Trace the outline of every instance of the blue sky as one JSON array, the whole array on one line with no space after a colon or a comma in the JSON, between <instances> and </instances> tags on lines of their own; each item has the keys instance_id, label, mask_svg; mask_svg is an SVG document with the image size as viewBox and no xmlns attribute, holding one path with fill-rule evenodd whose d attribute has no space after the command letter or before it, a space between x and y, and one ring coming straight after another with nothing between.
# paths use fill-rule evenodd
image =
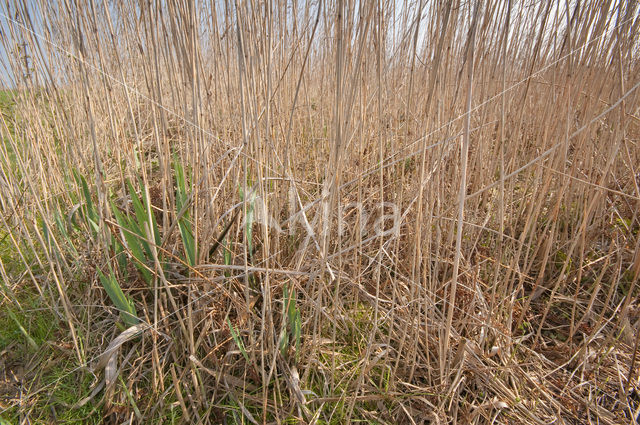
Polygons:
<instances>
[{"instance_id":1,"label":"blue sky","mask_svg":"<svg viewBox=\"0 0 640 425\"><path fill-rule=\"evenodd\" d=\"M23 54L18 46L21 36L30 36L30 43L39 42L38 38L23 30L17 22L23 22L25 14L29 15L36 32L42 33L43 24L37 20L40 16L38 2L37 0L11 0L7 2L0 2L0 86L7 87L12 87L17 78L21 78L22 70L15 76L11 71L9 57L17 58ZM566 3L562 0L556 0L551 12L551 16L555 16L557 10L561 16L566 10ZM523 5L535 3L514 0L513 19L516 20ZM396 0L396 19L400 18L399 9L405 4L404 0ZM423 21L419 38L419 44L424 41L426 26ZM423 12L423 20L427 15L431 2L426 2L427 6ZM619 0L614 0L611 5L613 9L619 4ZM495 0L496 6L503 4L503 0ZM569 0L570 9L575 4L575 0ZM397 28L401 33L407 31L408 28ZM610 26L615 25L616 19L609 21ZM415 15L415 4L410 15ZM561 26L566 21L560 18ZM29 52L32 57L31 62L33 63L33 52ZM402 24L401 20L396 23ZM99 3L104 0L98 0Z\"/></svg>"},{"instance_id":2,"label":"blue sky","mask_svg":"<svg viewBox=\"0 0 640 425\"><path fill-rule=\"evenodd\" d=\"M28 13L33 24L36 29L41 27L39 19L40 15L37 2L33 0L24 0L20 1L0 2L0 86L7 87L14 87L16 77L21 78L21 75L14 75L11 69L9 57L16 59L23 56L24 52L24 48L16 39L29 42L38 41L37 39L26 40L22 39L24 32L16 22L20 23L24 22L24 12ZM27 50L30 56L29 48L27 46ZM28 61L32 64L32 60Z\"/></svg>"}]
</instances>

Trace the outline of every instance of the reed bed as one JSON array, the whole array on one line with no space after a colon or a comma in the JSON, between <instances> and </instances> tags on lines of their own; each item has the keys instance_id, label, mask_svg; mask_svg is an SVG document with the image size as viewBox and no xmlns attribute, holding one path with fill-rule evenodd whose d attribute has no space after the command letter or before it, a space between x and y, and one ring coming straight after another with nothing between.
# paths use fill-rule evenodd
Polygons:
<instances>
[{"instance_id":1,"label":"reed bed","mask_svg":"<svg viewBox=\"0 0 640 425\"><path fill-rule=\"evenodd\" d=\"M5 84L0 147L0 322L15 332L0 339L0 363L4 368L0 389L0 423L367 423L452 424L636 423L639 414L638 373L640 242L640 91L638 2L588 1L281 1L249 2L169 0L158 2L10 1L0 6Z\"/></svg>"}]
</instances>

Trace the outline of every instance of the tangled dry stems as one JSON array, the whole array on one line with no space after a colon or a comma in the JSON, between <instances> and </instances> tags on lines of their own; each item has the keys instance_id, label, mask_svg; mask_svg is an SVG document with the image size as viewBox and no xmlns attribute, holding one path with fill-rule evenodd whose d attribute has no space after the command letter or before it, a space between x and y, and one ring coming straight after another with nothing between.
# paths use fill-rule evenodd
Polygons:
<instances>
[{"instance_id":1,"label":"tangled dry stems","mask_svg":"<svg viewBox=\"0 0 640 425\"><path fill-rule=\"evenodd\" d=\"M35 69L24 74L19 56L6 58L15 78L13 113L2 116L2 239L23 269L13 273L2 256L3 304L21 312L21 293L33 293L60 325L52 353L68 360L63 376L94 379L87 393L68 403L53 399L64 377L48 382L34 370L46 361L38 355L22 360L3 351L8 370L27 366L4 391L3 411L24 419L47 421L43 402L71 410L92 405L91 416L119 423L178 420L191 423L250 422L346 423L357 420L384 423L629 423L637 416L637 349L639 253L638 18L636 2L584 3L471 2L353 2L340 0L289 5L169 1L159 4L10 3L3 6L5 47L22 40L28 45ZM144 265L137 261L113 208L131 216L134 197L149 199L148 217L157 223L161 244L152 243ZM141 323L125 331L97 276L110 268L126 296L133 300ZM88 203L71 169L86 177L98 220L96 230L82 218ZM175 160L188 173L188 204L178 209ZM185 240L194 237L197 261L190 265ZM126 181L142 182L133 195ZM192 235L183 231L186 216ZM140 267L152 273L147 282ZM102 356L112 346L115 356Z\"/></svg>"}]
</instances>

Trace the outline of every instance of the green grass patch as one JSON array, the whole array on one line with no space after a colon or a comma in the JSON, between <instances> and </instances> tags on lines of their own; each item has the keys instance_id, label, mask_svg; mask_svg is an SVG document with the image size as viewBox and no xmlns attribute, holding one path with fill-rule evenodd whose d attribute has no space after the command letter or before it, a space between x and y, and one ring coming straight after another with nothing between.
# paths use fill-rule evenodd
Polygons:
<instances>
[{"instance_id":1,"label":"green grass patch","mask_svg":"<svg viewBox=\"0 0 640 425\"><path fill-rule=\"evenodd\" d=\"M30 294L23 289L20 293L19 306L5 304L0 311L0 352L13 343L16 343L13 349L22 352L26 355L33 353L39 347L51 338L52 334L60 327L56 318L38 295L34 294Z\"/></svg>"},{"instance_id":2,"label":"green grass patch","mask_svg":"<svg viewBox=\"0 0 640 425\"><path fill-rule=\"evenodd\" d=\"M15 99L16 91L14 90L8 89L6 90L0 90L0 110L5 116L5 118L13 116L13 113L15 105Z\"/></svg>"},{"instance_id":3,"label":"green grass patch","mask_svg":"<svg viewBox=\"0 0 640 425\"><path fill-rule=\"evenodd\" d=\"M9 376L15 376L17 380L9 384L9 390L5 387L2 402L9 406L0 417L0 424L17 424L26 419L33 424L96 424L102 421L100 412L92 402L76 410L73 405L90 393L93 380L91 375L81 371L73 372L78 365L72 347L61 338L60 322L52 311L37 294L32 294L23 289L18 300L20 305L5 305L0 311L0 352L4 351L3 360ZM18 394L23 401L20 405L16 401Z\"/></svg>"}]
</instances>

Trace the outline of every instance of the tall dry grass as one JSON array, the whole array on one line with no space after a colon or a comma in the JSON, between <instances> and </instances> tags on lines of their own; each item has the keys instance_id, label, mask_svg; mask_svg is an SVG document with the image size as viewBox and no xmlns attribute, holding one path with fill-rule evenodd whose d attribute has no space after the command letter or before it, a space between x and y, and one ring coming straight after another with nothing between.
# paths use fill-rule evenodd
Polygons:
<instances>
[{"instance_id":1,"label":"tall dry grass","mask_svg":"<svg viewBox=\"0 0 640 425\"><path fill-rule=\"evenodd\" d=\"M26 42L34 69L26 73L20 55L9 55L5 64L15 77L16 112L3 116L0 173L2 237L25 269L13 275L2 262L3 304L19 308L20 291L33 290L59 319L75 365L67 374L95 374L105 388L87 395L109 420L141 422L164 419L174 406L184 422L321 423L551 423L629 423L638 416L637 383L640 163L639 135L638 2L403 1L201 2L170 0L163 2L10 2L2 5L4 50ZM140 323L124 330L98 276L110 273L135 306ZM134 216L132 199L148 199L137 237L151 246L145 262L136 261L127 227L114 214ZM34 383L19 402L23 413L52 386ZM90 204L74 172L85 177L95 210L94 227L84 219ZM186 196L180 195L177 168L186 173ZM195 258L188 260L191 239ZM160 239L154 242L154 220Z\"/></svg>"}]
</instances>

